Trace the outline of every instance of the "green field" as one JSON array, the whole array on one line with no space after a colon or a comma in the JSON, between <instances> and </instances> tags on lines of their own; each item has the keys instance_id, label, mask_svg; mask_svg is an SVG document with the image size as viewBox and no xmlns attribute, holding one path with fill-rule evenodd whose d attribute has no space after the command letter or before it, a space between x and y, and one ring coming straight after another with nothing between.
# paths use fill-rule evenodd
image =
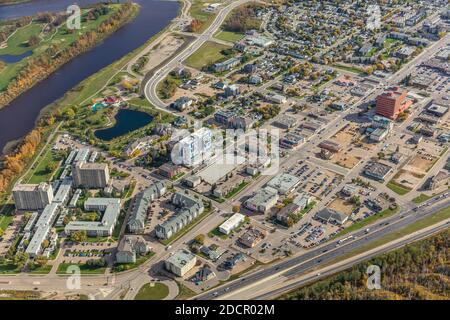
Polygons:
<instances>
[{"instance_id":1,"label":"green field","mask_svg":"<svg viewBox=\"0 0 450 320\"><path fill-rule=\"evenodd\" d=\"M411 191L411 189L409 189L401 185L400 185L392 180L389 183L388 181L387 187L396 193L400 195L404 195Z\"/></svg>"},{"instance_id":2,"label":"green field","mask_svg":"<svg viewBox=\"0 0 450 320\"><path fill-rule=\"evenodd\" d=\"M189 12L192 18L198 20L202 23L201 26L197 32L197 33L201 33L205 31L207 28L213 21L216 15L215 13L211 13L203 11L207 6L209 4L217 3L217 1L211 0L193 0Z\"/></svg>"},{"instance_id":3,"label":"green field","mask_svg":"<svg viewBox=\"0 0 450 320\"><path fill-rule=\"evenodd\" d=\"M47 149L40 159L38 164L34 170L32 170L26 179L27 183L36 184L41 182L45 182L50 181L54 173L58 169L61 159L56 153L50 149ZM54 169L50 170L52 167L53 165Z\"/></svg>"},{"instance_id":4,"label":"green field","mask_svg":"<svg viewBox=\"0 0 450 320\"><path fill-rule=\"evenodd\" d=\"M338 64L336 64L332 66L335 67L335 68L350 72L355 73L359 75L365 74L363 73L365 72L361 69L356 67L352 67Z\"/></svg>"},{"instance_id":5,"label":"green field","mask_svg":"<svg viewBox=\"0 0 450 320\"><path fill-rule=\"evenodd\" d=\"M214 37L217 39L230 42L236 42L244 38L244 34L235 32L225 31L223 30L216 33Z\"/></svg>"},{"instance_id":6,"label":"green field","mask_svg":"<svg viewBox=\"0 0 450 320\"><path fill-rule=\"evenodd\" d=\"M141 287L139 291L135 297L134 300L161 300L168 296L169 293L169 289L165 284L161 283L147 283Z\"/></svg>"},{"instance_id":7,"label":"green field","mask_svg":"<svg viewBox=\"0 0 450 320\"><path fill-rule=\"evenodd\" d=\"M229 49L232 47L207 41L201 47L186 60L186 64L191 67L201 70L204 67L214 63L220 60L226 57L220 52L225 49Z\"/></svg>"},{"instance_id":8,"label":"green field","mask_svg":"<svg viewBox=\"0 0 450 320\"><path fill-rule=\"evenodd\" d=\"M12 221L13 220L13 216L11 215L0 215L0 229L4 230L2 231L6 230L6 229Z\"/></svg>"},{"instance_id":9,"label":"green field","mask_svg":"<svg viewBox=\"0 0 450 320\"><path fill-rule=\"evenodd\" d=\"M412 199L412 202L418 204L428 200L429 199L433 197L431 196L429 196L425 194L420 194L420 195Z\"/></svg>"},{"instance_id":10,"label":"green field","mask_svg":"<svg viewBox=\"0 0 450 320\"><path fill-rule=\"evenodd\" d=\"M52 269L52 265L46 265L39 267L29 272L31 274L38 274L38 275L42 274L46 274L50 273L51 269Z\"/></svg>"},{"instance_id":11,"label":"green field","mask_svg":"<svg viewBox=\"0 0 450 320\"><path fill-rule=\"evenodd\" d=\"M71 273L66 272L68 267L71 266L78 266L80 269L80 273L83 274L104 274L106 270L106 267L93 267L89 266L86 264L66 263L59 264L56 274L66 274L70 275Z\"/></svg>"}]
</instances>

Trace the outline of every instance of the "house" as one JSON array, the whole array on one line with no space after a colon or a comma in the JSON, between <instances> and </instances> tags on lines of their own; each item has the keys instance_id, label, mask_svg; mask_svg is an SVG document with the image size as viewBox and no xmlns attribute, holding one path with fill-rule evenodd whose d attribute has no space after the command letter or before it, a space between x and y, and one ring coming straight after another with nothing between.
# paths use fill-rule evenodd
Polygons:
<instances>
[{"instance_id":1,"label":"house","mask_svg":"<svg viewBox=\"0 0 450 320\"><path fill-rule=\"evenodd\" d=\"M201 182L201 177L200 177L196 175L192 175L187 177L186 176L183 180L183 183L190 188L194 188L200 184Z\"/></svg>"},{"instance_id":2,"label":"house","mask_svg":"<svg viewBox=\"0 0 450 320\"><path fill-rule=\"evenodd\" d=\"M139 236L135 236L125 235L121 240L117 248L116 257L116 263L122 264L123 263L136 263L136 257L146 255L150 250L150 249L143 237Z\"/></svg>"},{"instance_id":3,"label":"house","mask_svg":"<svg viewBox=\"0 0 450 320\"><path fill-rule=\"evenodd\" d=\"M224 93L225 97L232 97L236 96L240 94L240 86L235 84L232 85L228 86L227 86Z\"/></svg>"},{"instance_id":4,"label":"house","mask_svg":"<svg viewBox=\"0 0 450 320\"><path fill-rule=\"evenodd\" d=\"M165 163L158 168L158 174L169 179L171 179L180 173L180 169L178 166L170 164L171 163Z\"/></svg>"},{"instance_id":5,"label":"house","mask_svg":"<svg viewBox=\"0 0 450 320\"><path fill-rule=\"evenodd\" d=\"M192 105L193 101L194 100L188 97L184 96L179 98L173 103L172 107L177 110L179 111L183 111L187 109L188 107Z\"/></svg>"},{"instance_id":6,"label":"house","mask_svg":"<svg viewBox=\"0 0 450 320\"><path fill-rule=\"evenodd\" d=\"M257 85L261 84L262 82L263 81L261 76L257 75L250 75L248 79L248 83L250 84Z\"/></svg>"}]
</instances>

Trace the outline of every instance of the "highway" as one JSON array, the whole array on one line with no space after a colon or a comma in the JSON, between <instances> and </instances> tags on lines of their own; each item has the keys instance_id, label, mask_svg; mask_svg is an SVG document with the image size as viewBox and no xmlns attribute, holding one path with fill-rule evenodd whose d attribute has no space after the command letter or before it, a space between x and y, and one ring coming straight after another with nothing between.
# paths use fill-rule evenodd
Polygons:
<instances>
[{"instance_id":1,"label":"highway","mask_svg":"<svg viewBox=\"0 0 450 320\"><path fill-rule=\"evenodd\" d=\"M353 235L353 240L339 244L339 238L319 246L300 255L270 266L261 270L239 278L239 279L209 291L196 297L199 300L205 300L225 298L231 293L254 285L265 279L267 280L279 275L283 276L287 278L299 275L311 269L332 261L350 252L362 247L374 241L414 223L439 211L450 206L449 192L445 197L431 199L415 209L407 211L402 211L388 218L381 220L370 226L370 231L367 233L365 229L356 231L345 236Z\"/></svg>"}]
</instances>

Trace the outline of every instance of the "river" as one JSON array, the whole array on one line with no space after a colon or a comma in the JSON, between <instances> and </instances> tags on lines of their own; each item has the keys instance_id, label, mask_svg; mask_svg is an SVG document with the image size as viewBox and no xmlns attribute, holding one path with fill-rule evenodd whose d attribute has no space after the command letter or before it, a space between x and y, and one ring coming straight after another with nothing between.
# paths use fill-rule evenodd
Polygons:
<instances>
[{"instance_id":1,"label":"river","mask_svg":"<svg viewBox=\"0 0 450 320\"><path fill-rule=\"evenodd\" d=\"M172 19L176 17L180 3L172 1L140 0L133 0L141 5L141 11L134 20L124 26L91 50L76 57L47 78L17 98L9 105L0 110L0 150L4 150L8 142L18 140L32 130L42 109L59 99L68 91L86 78L142 45L150 38L169 24ZM82 6L88 4L100 2L96 0L36 0L28 3L0 7L0 20L15 17L35 14L39 12L65 10L70 4L77 3Z\"/></svg>"}]
</instances>

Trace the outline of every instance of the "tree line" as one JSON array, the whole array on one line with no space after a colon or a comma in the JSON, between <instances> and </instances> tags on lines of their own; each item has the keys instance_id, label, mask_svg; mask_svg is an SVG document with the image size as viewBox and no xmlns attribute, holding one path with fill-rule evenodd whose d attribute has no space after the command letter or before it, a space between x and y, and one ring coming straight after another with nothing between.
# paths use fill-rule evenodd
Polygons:
<instances>
[{"instance_id":1,"label":"tree line","mask_svg":"<svg viewBox=\"0 0 450 320\"><path fill-rule=\"evenodd\" d=\"M69 46L61 50L56 44L52 46L39 55L29 58L26 64L18 74L16 78L11 81L5 91L0 94L0 108L6 105L22 93L33 86L33 85L47 77L61 66L76 56L90 49L101 40L119 28L123 23L129 19L133 12L133 4L126 3L121 6L117 12L99 25L96 31L89 31L83 34L74 42Z\"/></svg>"}]
</instances>

